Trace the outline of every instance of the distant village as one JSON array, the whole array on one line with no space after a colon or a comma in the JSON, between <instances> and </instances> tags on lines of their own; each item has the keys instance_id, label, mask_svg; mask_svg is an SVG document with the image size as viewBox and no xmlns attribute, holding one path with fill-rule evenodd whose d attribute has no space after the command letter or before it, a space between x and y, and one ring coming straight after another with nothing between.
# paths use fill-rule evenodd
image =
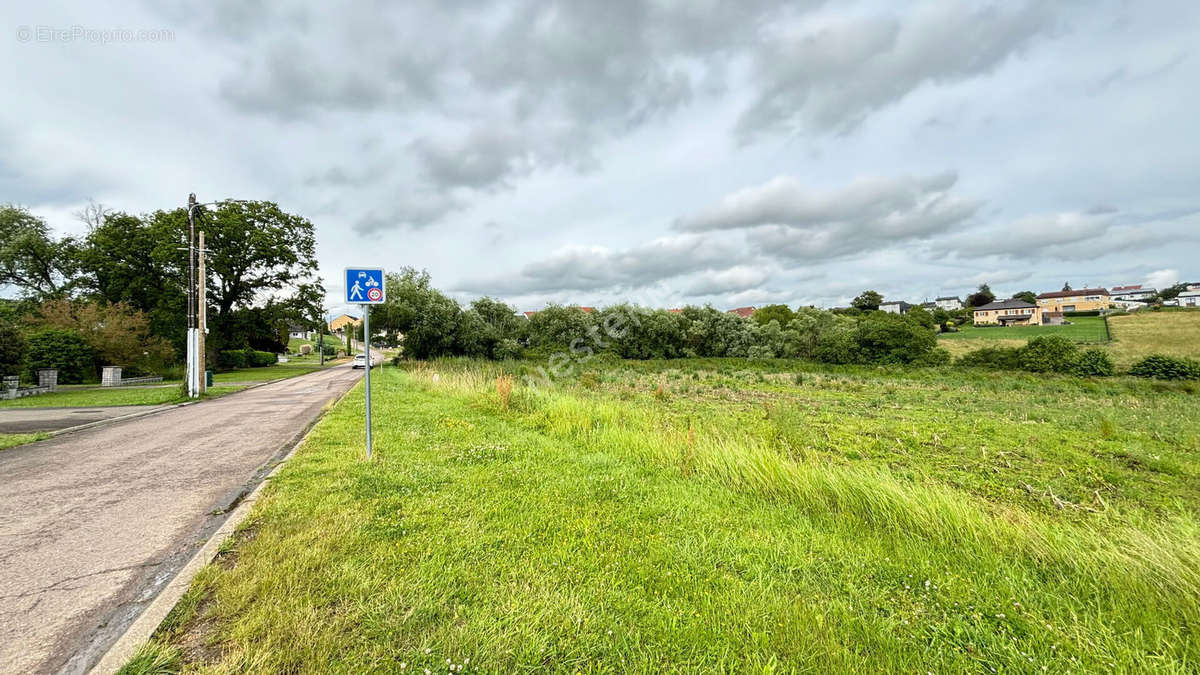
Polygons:
<instances>
[{"instance_id":1,"label":"distant village","mask_svg":"<svg viewBox=\"0 0 1200 675\"><path fill-rule=\"evenodd\" d=\"M973 325L1056 325L1064 323L1067 317L1083 312L1103 314L1115 310L1133 312L1155 305L1171 307L1200 307L1200 282L1179 284L1172 289L1179 291L1164 299L1158 289L1140 285L1115 286L1111 288L1086 288L1044 292L1033 297L1034 303L1023 297L999 299L971 308L960 296L944 296L916 304L900 300L888 300L879 304L878 310L902 315L917 307L931 312L939 309L949 312L973 310ZM330 321L327 326L329 334L344 337L348 329L361 325L361 317L343 314ZM758 310L754 305L726 310L727 312L748 319ZM293 325L290 337L309 339L317 332ZM578 310L588 313L596 312L596 307L578 306ZM539 312L525 311L517 314L527 319ZM673 308L668 312L679 313L683 309Z\"/></svg>"}]
</instances>

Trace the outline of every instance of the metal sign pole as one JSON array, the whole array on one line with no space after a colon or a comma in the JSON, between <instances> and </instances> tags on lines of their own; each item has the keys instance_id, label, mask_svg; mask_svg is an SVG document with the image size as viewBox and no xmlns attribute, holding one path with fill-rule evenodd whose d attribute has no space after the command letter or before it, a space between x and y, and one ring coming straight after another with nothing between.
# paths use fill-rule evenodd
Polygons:
<instances>
[{"instance_id":1,"label":"metal sign pole","mask_svg":"<svg viewBox=\"0 0 1200 675\"><path fill-rule=\"evenodd\" d=\"M369 461L372 457L372 448L371 401L371 371L372 367L370 345L370 327L369 323L370 305L363 305L364 313L364 319L365 369L365 396L366 414L365 418L366 434L366 456Z\"/></svg>"}]
</instances>

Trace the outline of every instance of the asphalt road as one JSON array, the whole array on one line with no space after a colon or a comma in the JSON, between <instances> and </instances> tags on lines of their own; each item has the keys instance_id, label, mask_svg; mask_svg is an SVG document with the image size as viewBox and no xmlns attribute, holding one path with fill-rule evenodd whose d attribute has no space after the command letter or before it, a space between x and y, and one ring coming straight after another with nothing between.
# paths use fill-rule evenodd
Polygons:
<instances>
[{"instance_id":1,"label":"asphalt road","mask_svg":"<svg viewBox=\"0 0 1200 675\"><path fill-rule=\"evenodd\" d=\"M357 382L363 372L340 366L193 405L61 436L0 453L0 673L80 673L86 671L220 524L229 508L256 484L275 461L295 443L328 402Z\"/></svg>"},{"instance_id":2,"label":"asphalt road","mask_svg":"<svg viewBox=\"0 0 1200 675\"><path fill-rule=\"evenodd\" d=\"M53 431L94 422L159 408L159 406L99 406L84 408L52 407L48 408L8 408L0 409L0 433L25 433Z\"/></svg>"}]
</instances>

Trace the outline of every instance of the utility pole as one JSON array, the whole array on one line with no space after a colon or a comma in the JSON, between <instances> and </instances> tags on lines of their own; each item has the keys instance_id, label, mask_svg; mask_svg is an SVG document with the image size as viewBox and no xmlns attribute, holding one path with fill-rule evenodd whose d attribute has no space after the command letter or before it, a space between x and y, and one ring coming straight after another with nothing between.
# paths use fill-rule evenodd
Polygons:
<instances>
[{"instance_id":1,"label":"utility pole","mask_svg":"<svg viewBox=\"0 0 1200 675\"><path fill-rule=\"evenodd\" d=\"M198 256L198 319L197 342L197 389L200 394L205 393L207 388L206 373L206 343L207 321L205 260L206 251L205 244L205 233L201 230L198 235L199 239Z\"/></svg>"},{"instance_id":2,"label":"utility pole","mask_svg":"<svg viewBox=\"0 0 1200 675\"><path fill-rule=\"evenodd\" d=\"M194 193L189 193L187 212L189 229L188 240L189 271L188 300L187 367L187 387L189 397L196 398L199 394L197 371L197 359L198 343L196 333L196 249L194 215L194 210L198 204Z\"/></svg>"}]
</instances>

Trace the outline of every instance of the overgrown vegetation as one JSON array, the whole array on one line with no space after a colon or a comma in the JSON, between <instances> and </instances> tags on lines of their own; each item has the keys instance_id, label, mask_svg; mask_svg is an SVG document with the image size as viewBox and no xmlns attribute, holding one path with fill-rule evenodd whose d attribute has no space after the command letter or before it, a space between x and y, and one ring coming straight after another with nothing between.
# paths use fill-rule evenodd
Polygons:
<instances>
[{"instance_id":1,"label":"overgrown vegetation","mask_svg":"<svg viewBox=\"0 0 1200 675\"><path fill-rule=\"evenodd\" d=\"M386 370L376 378L376 462L361 459L361 388L326 416L261 498L245 528L189 594L186 610L163 627L154 648L179 657L185 670L391 672L627 672L1069 672L1187 671L1200 657L1194 630L1200 623L1200 435L1194 423L1196 392L1180 383L1040 377L1035 375L737 359L616 361L598 357L585 361L576 377L535 389L521 384L532 364L517 362L439 361Z\"/></svg>"}]
</instances>

